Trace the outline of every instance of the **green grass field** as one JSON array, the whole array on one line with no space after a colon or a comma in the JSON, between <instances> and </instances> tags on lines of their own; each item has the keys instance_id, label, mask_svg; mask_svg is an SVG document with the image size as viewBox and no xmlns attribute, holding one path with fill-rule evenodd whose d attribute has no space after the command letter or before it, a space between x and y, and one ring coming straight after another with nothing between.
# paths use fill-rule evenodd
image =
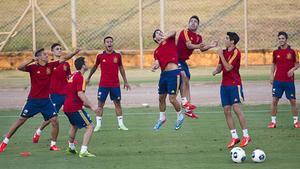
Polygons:
<instances>
[{"instance_id":1,"label":"green grass field","mask_svg":"<svg viewBox=\"0 0 300 169\"><path fill-rule=\"evenodd\" d=\"M269 105L261 105L257 106L245 106L243 107L248 123L250 134L253 140L249 146L245 148L247 159L243 164L236 164L231 161L229 157L229 150L227 150L226 145L230 138L230 135L225 122L224 116L220 107L200 107L197 111L201 117L198 120L186 119L182 128L178 131L174 131L175 114L172 109L168 108L167 114L168 120L165 126L162 127L160 131L156 132L151 129L158 116L157 108L136 108L124 109L125 115L125 123L130 130L128 131L121 131L117 130L115 117L113 109L105 109L102 131L95 133L89 146L89 150L98 156L95 158L88 158L82 159L77 156L65 154L64 149L67 145L68 131L69 124L65 116L60 113L60 132L58 140L58 144L64 151L58 152L51 152L48 150L49 146L49 140L50 128L48 127L42 136L39 144L32 144L31 139L35 129L40 123L43 118L39 115L26 123L14 136L11 140L8 147L4 153L0 154L0 163L2 169L17 168L39 169L68 168L76 169L83 168L124 169L173 169L216 168L229 169L233 168L254 169L266 169L299 168L300 162L299 154L300 146L299 142L300 134L299 130L293 129L291 114L287 105L281 105L278 117L278 128L274 129L267 129L266 126L270 118L269 109ZM19 110L0 110L0 131L3 136L7 130L11 123L15 121L19 113ZM267 160L263 163L258 164L251 162L250 155L255 148L260 148L264 150L267 156ZM22 151L29 151L33 154L28 157L19 156ZM77 138L80 144L83 134L83 129L78 132ZM241 131L239 127L237 128L241 136ZM93 119L94 121L94 115L91 113Z\"/></svg>"}]
</instances>

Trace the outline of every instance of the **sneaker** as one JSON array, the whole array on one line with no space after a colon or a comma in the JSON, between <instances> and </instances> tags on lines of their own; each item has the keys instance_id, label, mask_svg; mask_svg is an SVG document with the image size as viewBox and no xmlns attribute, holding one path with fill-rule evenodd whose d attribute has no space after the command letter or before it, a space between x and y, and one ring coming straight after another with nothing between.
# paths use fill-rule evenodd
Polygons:
<instances>
[{"instance_id":1,"label":"sneaker","mask_svg":"<svg viewBox=\"0 0 300 169\"><path fill-rule=\"evenodd\" d=\"M94 127L94 132L98 132L100 130L101 126L100 125L96 125L95 129Z\"/></svg>"},{"instance_id":2,"label":"sneaker","mask_svg":"<svg viewBox=\"0 0 300 169\"><path fill-rule=\"evenodd\" d=\"M185 102L187 103L183 104L183 107L186 109L191 111L192 110L196 109L197 107L189 102Z\"/></svg>"},{"instance_id":3,"label":"sneaker","mask_svg":"<svg viewBox=\"0 0 300 169\"><path fill-rule=\"evenodd\" d=\"M159 130L162 125L166 122L166 118L165 120L161 121L163 120L158 120L153 128L155 130Z\"/></svg>"},{"instance_id":4,"label":"sneaker","mask_svg":"<svg viewBox=\"0 0 300 169\"><path fill-rule=\"evenodd\" d=\"M117 129L122 130L126 130L124 131L130 130L123 124L118 126L120 127Z\"/></svg>"},{"instance_id":5,"label":"sneaker","mask_svg":"<svg viewBox=\"0 0 300 169\"><path fill-rule=\"evenodd\" d=\"M232 138L230 142L228 143L227 148L233 148L234 146L235 145L240 142L240 139L238 138Z\"/></svg>"},{"instance_id":6,"label":"sneaker","mask_svg":"<svg viewBox=\"0 0 300 169\"><path fill-rule=\"evenodd\" d=\"M35 133L32 139L33 143L38 143L40 136L41 135L39 135L36 133Z\"/></svg>"},{"instance_id":7,"label":"sneaker","mask_svg":"<svg viewBox=\"0 0 300 169\"><path fill-rule=\"evenodd\" d=\"M90 153L87 151L83 152L85 153L81 153L80 151L79 156L80 158L85 157L96 157L94 154Z\"/></svg>"},{"instance_id":8,"label":"sneaker","mask_svg":"<svg viewBox=\"0 0 300 169\"><path fill-rule=\"evenodd\" d=\"M197 119L198 117L199 116L192 111L188 111L188 112L183 113L187 116L192 118L193 119Z\"/></svg>"},{"instance_id":9,"label":"sneaker","mask_svg":"<svg viewBox=\"0 0 300 169\"><path fill-rule=\"evenodd\" d=\"M251 137L249 136L247 137L243 137L241 142L240 147L244 147L248 145L248 144L251 140Z\"/></svg>"},{"instance_id":10,"label":"sneaker","mask_svg":"<svg viewBox=\"0 0 300 169\"><path fill-rule=\"evenodd\" d=\"M179 130L181 128L184 121L184 116L182 113L178 116L180 116L178 120L176 122L175 126L175 130Z\"/></svg>"},{"instance_id":11,"label":"sneaker","mask_svg":"<svg viewBox=\"0 0 300 169\"><path fill-rule=\"evenodd\" d=\"M268 128L276 128L276 123L271 122L268 124Z\"/></svg>"},{"instance_id":12,"label":"sneaker","mask_svg":"<svg viewBox=\"0 0 300 169\"><path fill-rule=\"evenodd\" d=\"M0 145L0 153L1 153L6 149L7 145L6 143L2 142Z\"/></svg>"},{"instance_id":13,"label":"sneaker","mask_svg":"<svg viewBox=\"0 0 300 169\"><path fill-rule=\"evenodd\" d=\"M56 145L54 145L50 147L50 151L60 151L60 147L59 149Z\"/></svg>"},{"instance_id":14,"label":"sneaker","mask_svg":"<svg viewBox=\"0 0 300 169\"><path fill-rule=\"evenodd\" d=\"M67 154L78 154L78 153L75 148L74 150L69 147L66 149Z\"/></svg>"},{"instance_id":15,"label":"sneaker","mask_svg":"<svg viewBox=\"0 0 300 169\"><path fill-rule=\"evenodd\" d=\"M294 124L294 128L300 128L300 122L299 121L295 123Z\"/></svg>"}]
</instances>

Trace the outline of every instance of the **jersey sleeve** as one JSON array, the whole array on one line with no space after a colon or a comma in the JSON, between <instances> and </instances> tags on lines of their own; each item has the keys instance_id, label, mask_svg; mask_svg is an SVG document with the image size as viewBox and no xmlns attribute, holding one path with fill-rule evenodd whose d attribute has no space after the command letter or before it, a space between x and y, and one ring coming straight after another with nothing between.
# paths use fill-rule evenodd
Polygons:
<instances>
[{"instance_id":1,"label":"jersey sleeve","mask_svg":"<svg viewBox=\"0 0 300 169\"><path fill-rule=\"evenodd\" d=\"M273 51L272 59L272 63L275 64L276 64L277 60L276 62L276 51Z\"/></svg>"},{"instance_id":2,"label":"jersey sleeve","mask_svg":"<svg viewBox=\"0 0 300 169\"><path fill-rule=\"evenodd\" d=\"M188 36L188 31L186 28L184 31L183 29L183 34L184 38L183 39L185 43L191 41L189 35Z\"/></svg>"},{"instance_id":3,"label":"jersey sleeve","mask_svg":"<svg viewBox=\"0 0 300 169\"><path fill-rule=\"evenodd\" d=\"M101 62L101 55L99 53L96 57L96 61L95 66L98 67Z\"/></svg>"},{"instance_id":4,"label":"jersey sleeve","mask_svg":"<svg viewBox=\"0 0 300 169\"><path fill-rule=\"evenodd\" d=\"M25 71L27 72L31 72L33 67L32 63L31 65L29 65L25 66Z\"/></svg>"},{"instance_id":5,"label":"jersey sleeve","mask_svg":"<svg viewBox=\"0 0 300 169\"><path fill-rule=\"evenodd\" d=\"M240 64L241 55L239 51L236 49L235 49L232 56L228 62L228 63L234 67L239 64Z\"/></svg>"},{"instance_id":6,"label":"jersey sleeve","mask_svg":"<svg viewBox=\"0 0 300 169\"><path fill-rule=\"evenodd\" d=\"M86 88L86 83L84 78L82 77L84 76L79 76L76 81L76 90L77 92L82 91L84 92Z\"/></svg>"}]
</instances>

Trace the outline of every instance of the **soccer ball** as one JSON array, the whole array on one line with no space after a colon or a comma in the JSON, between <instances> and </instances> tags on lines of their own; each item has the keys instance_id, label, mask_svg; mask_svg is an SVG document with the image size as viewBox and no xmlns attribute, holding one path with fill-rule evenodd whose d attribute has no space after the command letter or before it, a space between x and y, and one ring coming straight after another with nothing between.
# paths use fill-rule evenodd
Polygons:
<instances>
[{"instance_id":1,"label":"soccer ball","mask_svg":"<svg viewBox=\"0 0 300 169\"><path fill-rule=\"evenodd\" d=\"M236 163L242 163L244 160L245 162L246 156L245 152L242 148L238 147L233 148L230 152L232 161Z\"/></svg>"},{"instance_id":2,"label":"soccer ball","mask_svg":"<svg viewBox=\"0 0 300 169\"><path fill-rule=\"evenodd\" d=\"M261 149L257 149L253 151L252 154L252 158L253 162L258 162L256 163L264 162L266 158L266 156L264 152L265 151L259 150Z\"/></svg>"}]
</instances>

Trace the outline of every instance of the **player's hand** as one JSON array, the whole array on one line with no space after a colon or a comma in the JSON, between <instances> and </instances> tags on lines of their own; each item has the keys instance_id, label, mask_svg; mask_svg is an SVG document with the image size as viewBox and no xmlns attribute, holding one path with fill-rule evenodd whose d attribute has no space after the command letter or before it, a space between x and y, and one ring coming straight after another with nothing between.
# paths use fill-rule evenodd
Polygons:
<instances>
[{"instance_id":1,"label":"player's hand","mask_svg":"<svg viewBox=\"0 0 300 169\"><path fill-rule=\"evenodd\" d=\"M214 41L211 43L212 47L217 47L218 45L218 41L214 40L216 41Z\"/></svg>"},{"instance_id":2,"label":"player's hand","mask_svg":"<svg viewBox=\"0 0 300 169\"><path fill-rule=\"evenodd\" d=\"M216 70L212 72L212 75L215 76L217 74Z\"/></svg>"},{"instance_id":3,"label":"player's hand","mask_svg":"<svg viewBox=\"0 0 300 169\"><path fill-rule=\"evenodd\" d=\"M124 89L128 90L126 91L130 90L131 90L131 89L130 85L126 82L125 84L124 82Z\"/></svg>"},{"instance_id":4,"label":"player's hand","mask_svg":"<svg viewBox=\"0 0 300 169\"><path fill-rule=\"evenodd\" d=\"M270 79L270 84L273 85L273 82L274 80L272 76Z\"/></svg>"},{"instance_id":5,"label":"player's hand","mask_svg":"<svg viewBox=\"0 0 300 169\"><path fill-rule=\"evenodd\" d=\"M288 71L288 74L287 72L288 77L292 77L294 75L294 71L292 69Z\"/></svg>"},{"instance_id":6,"label":"player's hand","mask_svg":"<svg viewBox=\"0 0 300 169\"><path fill-rule=\"evenodd\" d=\"M199 49L203 49L206 45L204 43L200 43L199 45Z\"/></svg>"},{"instance_id":7,"label":"player's hand","mask_svg":"<svg viewBox=\"0 0 300 169\"><path fill-rule=\"evenodd\" d=\"M159 65L158 61L155 61L152 66L151 71L154 72L155 72L155 69L156 71L159 67Z\"/></svg>"},{"instance_id":8,"label":"player's hand","mask_svg":"<svg viewBox=\"0 0 300 169\"><path fill-rule=\"evenodd\" d=\"M82 49L79 48L75 49L74 54L74 55L78 54L81 50Z\"/></svg>"}]
</instances>

